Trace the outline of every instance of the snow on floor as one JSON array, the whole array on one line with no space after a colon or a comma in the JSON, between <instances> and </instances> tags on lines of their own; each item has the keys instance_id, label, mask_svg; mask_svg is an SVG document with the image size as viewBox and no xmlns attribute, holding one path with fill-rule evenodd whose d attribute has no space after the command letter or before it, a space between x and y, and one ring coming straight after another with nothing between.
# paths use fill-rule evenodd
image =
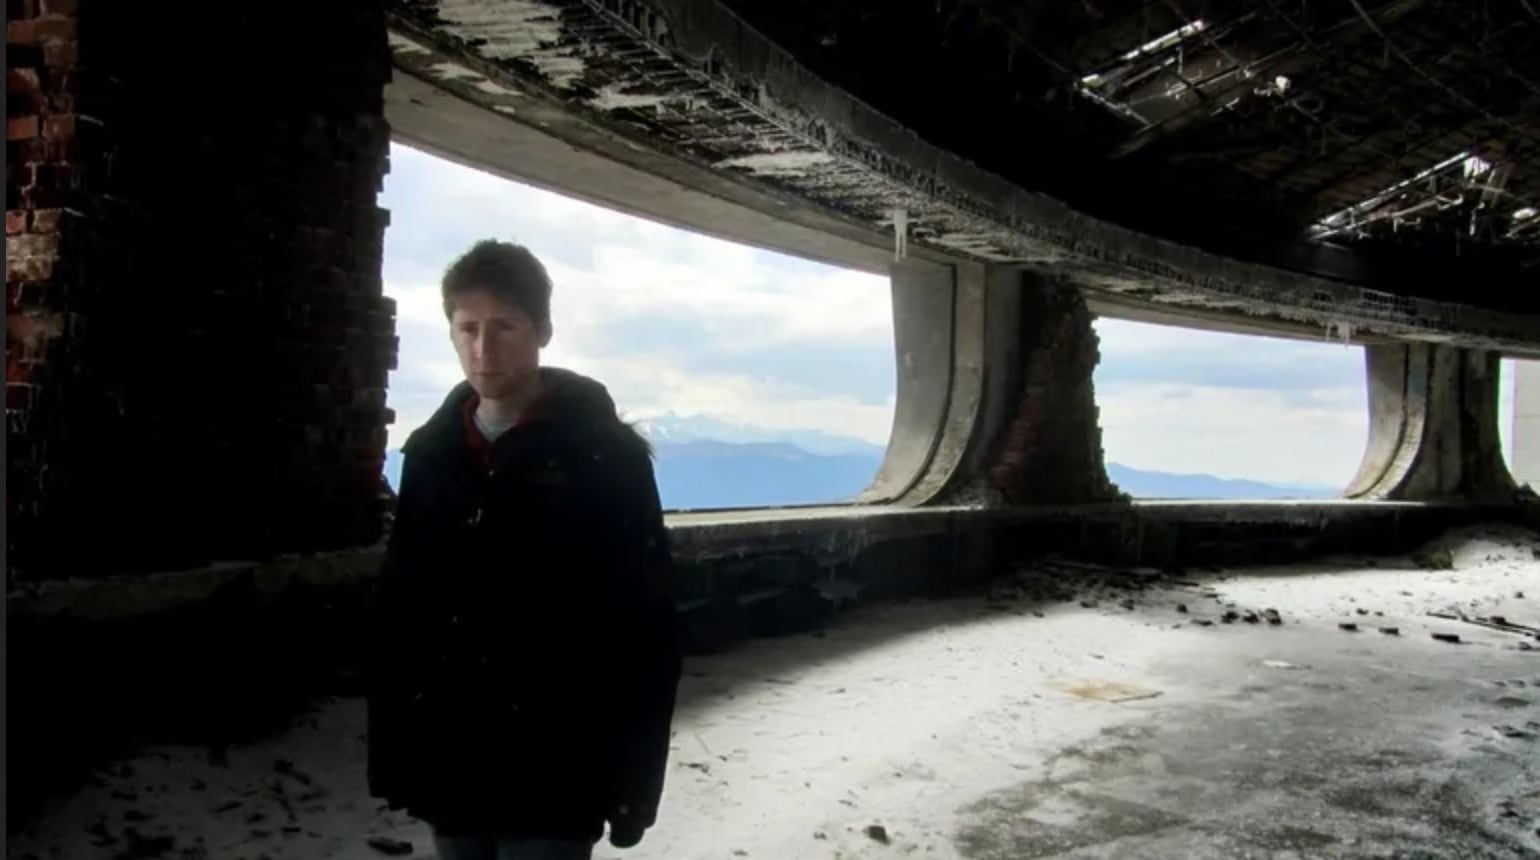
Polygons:
<instances>
[{"instance_id":1,"label":"snow on floor","mask_svg":"<svg viewBox=\"0 0 1540 860\"><path fill-rule=\"evenodd\" d=\"M1535 535L1506 529L1471 529L1445 542L1453 569L1424 569L1411 560L1359 559L1253 570L1101 596L1095 605L989 601L980 596L874 607L852 613L824 634L755 642L727 655L688 661L661 823L638 848L623 853L601 842L595 857L661 858L1349 857L1412 856L1523 857L1540 850L1540 655L1523 636L1425 615L1456 610L1540 627L1540 566ZM355 699L323 703L288 734L214 759L203 749L156 748L117 765L9 843L12 858L378 858L393 839L431 857L426 830L402 814L384 812L363 791L363 707ZM1276 610L1282 624L1222 622L1223 612ZM1419 798L1406 811L1386 810L1398 790ZM1445 844L1456 854L1390 854ZM1432 633L1458 633L1461 644L1434 641Z\"/></svg>"}]
</instances>

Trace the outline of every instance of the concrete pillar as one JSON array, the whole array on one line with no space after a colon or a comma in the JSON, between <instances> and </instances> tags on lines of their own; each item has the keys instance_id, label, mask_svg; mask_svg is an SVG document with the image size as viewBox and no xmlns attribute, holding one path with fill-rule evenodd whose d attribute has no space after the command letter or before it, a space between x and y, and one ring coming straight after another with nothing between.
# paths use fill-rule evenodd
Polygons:
<instances>
[{"instance_id":1,"label":"concrete pillar","mask_svg":"<svg viewBox=\"0 0 1540 860\"><path fill-rule=\"evenodd\" d=\"M1057 505L1117 501L1125 498L1106 474L1092 375L1100 356L1091 316L1080 290L1055 280L1016 270L1001 269L988 278L991 312L1010 311L983 321L987 349L983 377L985 398L976 432L974 456L965 461L971 468L954 499L1009 505Z\"/></svg>"},{"instance_id":2,"label":"concrete pillar","mask_svg":"<svg viewBox=\"0 0 1540 860\"><path fill-rule=\"evenodd\" d=\"M1512 361L1513 410L1510 440L1511 452L1508 464L1516 483L1534 488L1540 487L1540 361L1522 360Z\"/></svg>"},{"instance_id":3,"label":"concrete pillar","mask_svg":"<svg viewBox=\"0 0 1540 860\"><path fill-rule=\"evenodd\" d=\"M1501 357L1494 353L1432 344L1390 344L1365 346L1370 418L1369 438L1360 470L1344 494L1352 498L1421 501L1448 500L1507 500L1516 489L1503 458L1497 420Z\"/></svg>"},{"instance_id":4,"label":"concrete pillar","mask_svg":"<svg viewBox=\"0 0 1540 860\"><path fill-rule=\"evenodd\" d=\"M384 214L374 203L386 166L389 132L383 118L383 89L390 73L382 2L321 3L297 19L292 10L263 4L78 4L24 3L34 16L8 22L7 397L9 564L12 577L99 576L367 544L377 539L384 516L378 476L384 446L386 378L394 360L393 309L380 293ZM201 36L171 39L167 20L194 22Z\"/></svg>"},{"instance_id":5,"label":"concrete pillar","mask_svg":"<svg viewBox=\"0 0 1540 860\"><path fill-rule=\"evenodd\" d=\"M944 429L952 399L956 350L957 270L953 267L909 258L890 266L890 285L893 314L896 376L896 405L893 424L883 463L871 484L855 501L863 503L881 503L903 498L929 475L935 451Z\"/></svg>"}]
</instances>

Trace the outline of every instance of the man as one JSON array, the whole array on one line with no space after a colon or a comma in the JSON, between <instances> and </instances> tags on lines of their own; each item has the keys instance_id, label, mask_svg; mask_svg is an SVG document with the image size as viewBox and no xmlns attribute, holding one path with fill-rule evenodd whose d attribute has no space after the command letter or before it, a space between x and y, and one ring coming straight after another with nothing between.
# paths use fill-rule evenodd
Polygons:
<instances>
[{"instance_id":1,"label":"man","mask_svg":"<svg viewBox=\"0 0 1540 860\"><path fill-rule=\"evenodd\" d=\"M550 281L542 264L522 245L481 241L448 268L442 282L444 305L465 379L406 444L397 512L379 582L369 708L369 777L372 794L430 824L443 860L567 860L588 857L608 822L613 845L631 847L656 820L680 665L666 580L671 560L647 442L621 420L604 386L574 372L540 366L540 352L551 340Z\"/></svg>"}]
</instances>

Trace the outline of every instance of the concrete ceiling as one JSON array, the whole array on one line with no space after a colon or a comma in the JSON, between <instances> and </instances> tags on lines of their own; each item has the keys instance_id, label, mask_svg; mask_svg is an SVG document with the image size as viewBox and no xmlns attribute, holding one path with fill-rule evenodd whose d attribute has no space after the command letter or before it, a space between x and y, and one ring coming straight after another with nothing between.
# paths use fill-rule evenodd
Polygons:
<instances>
[{"instance_id":1,"label":"concrete ceiling","mask_svg":"<svg viewBox=\"0 0 1540 860\"><path fill-rule=\"evenodd\" d=\"M956 80L970 80L955 47L922 46L877 65L861 27L925 30L919 22L890 18L947 8L942 4L831 3L826 15L782 15L806 30L777 34L789 51L744 21L761 13L753 3L709 0L400 0L393 6L391 46L399 72L388 113L399 135L465 161L694 229L872 270L894 255L895 224L903 226L910 256L1017 264L1063 276L1112 306L1162 316L1186 313L1285 329L1464 343L1528 355L1540 354L1540 300L1525 231L1452 256L1441 244L1456 205L1421 223L1426 241L1389 246L1380 236L1382 208L1417 206L1408 191L1350 215L1351 229L1311 237L1316 210L1352 198L1353 189L1303 208L1273 207L1231 153L1195 173L1177 170L1186 137L1221 119L1180 120L1181 98L1168 106L1137 96L1127 73L1095 99L1075 95L1064 118L1037 111L1025 127L1019 98L984 103L957 95ZM1434 201L1472 192L1463 163L1430 182ZM964 55L978 60L1007 30L974 27L979 42ZM928 69L949 87L907 88L910 67ZM976 127L951 129L952 101L972 104ZM1078 141L1090 155L1060 163L1042 156ZM889 68L885 91L851 71ZM1505 188L1528 189L1528 174L1508 166ZM1099 37L1107 47L1133 37L1114 28ZM1013 150L1033 127L1044 143ZM1119 113L1125 103L1144 112L1136 122ZM1084 48L1086 64L1112 48ZM1165 219L1148 207L1163 192ZM1116 77L1117 53L1101 74ZM829 60L844 39L849 55ZM1219 28L1232 41L1246 29ZM1111 168L1087 172L1094 159ZM1232 207L1212 205L1229 193Z\"/></svg>"}]
</instances>

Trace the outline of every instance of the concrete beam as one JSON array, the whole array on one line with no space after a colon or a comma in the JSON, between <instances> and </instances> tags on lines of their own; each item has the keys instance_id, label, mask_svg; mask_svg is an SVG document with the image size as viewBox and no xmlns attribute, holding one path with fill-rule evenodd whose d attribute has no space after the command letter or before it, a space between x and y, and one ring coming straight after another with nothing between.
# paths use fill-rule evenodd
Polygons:
<instances>
[{"instance_id":1,"label":"concrete beam","mask_svg":"<svg viewBox=\"0 0 1540 860\"><path fill-rule=\"evenodd\" d=\"M719 238L860 271L883 274L894 257L893 239L863 225L807 206L798 198L700 169L616 136L601 125L527 95L511 107L512 95L489 107L442 81L429 82L405 68L396 74L385 91L385 113L394 137L415 148L464 165L646 219ZM912 257L941 264L957 262L960 258L918 247Z\"/></svg>"},{"instance_id":2,"label":"concrete beam","mask_svg":"<svg viewBox=\"0 0 1540 860\"><path fill-rule=\"evenodd\" d=\"M1369 437L1361 467L1345 493L1348 498L1416 501L1447 500L1499 501L1513 498L1516 487L1503 458L1497 424L1500 357L1483 351L1420 345L1380 345L1365 348L1370 418Z\"/></svg>"}]
</instances>

